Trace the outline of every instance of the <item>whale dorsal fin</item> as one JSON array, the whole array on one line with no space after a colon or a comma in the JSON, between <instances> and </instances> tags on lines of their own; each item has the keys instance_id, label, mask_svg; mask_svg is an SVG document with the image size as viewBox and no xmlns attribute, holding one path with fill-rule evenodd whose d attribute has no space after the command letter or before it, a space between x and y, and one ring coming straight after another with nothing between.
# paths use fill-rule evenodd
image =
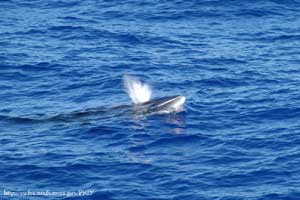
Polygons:
<instances>
[{"instance_id":1,"label":"whale dorsal fin","mask_svg":"<svg viewBox=\"0 0 300 200\"><path fill-rule=\"evenodd\" d=\"M124 82L124 86L126 91L134 104L139 104L144 103L148 101L150 101L152 91L150 85L147 84L142 82L137 78L132 76L126 75L125 74L123 78Z\"/></svg>"}]
</instances>

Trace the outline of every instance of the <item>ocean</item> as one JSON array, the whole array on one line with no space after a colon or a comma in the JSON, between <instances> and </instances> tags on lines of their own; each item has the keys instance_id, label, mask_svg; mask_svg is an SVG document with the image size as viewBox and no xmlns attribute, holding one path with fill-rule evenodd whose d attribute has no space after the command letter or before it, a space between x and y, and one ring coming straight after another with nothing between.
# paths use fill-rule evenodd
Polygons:
<instances>
[{"instance_id":1,"label":"ocean","mask_svg":"<svg viewBox=\"0 0 300 200\"><path fill-rule=\"evenodd\" d=\"M62 200L215 200L300 200L300 4L299 0L252 0L216 0L167 1L149 0L100 1L58 0L48 1L38 0L0 0L0 188L0 200L39 200L45 199ZM151 85L154 99L167 96L182 95L187 97L184 112L165 114L137 114L131 112L132 104L123 87L123 75L134 76Z\"/></svg>"}]
</instances>

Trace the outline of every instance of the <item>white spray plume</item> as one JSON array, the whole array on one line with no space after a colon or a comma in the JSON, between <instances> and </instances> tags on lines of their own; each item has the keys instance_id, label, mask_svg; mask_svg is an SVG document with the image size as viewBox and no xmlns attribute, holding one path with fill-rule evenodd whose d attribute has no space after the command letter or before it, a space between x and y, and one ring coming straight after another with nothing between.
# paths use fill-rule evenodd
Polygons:
<instances>
[{"instance_id":1,"label":"white spray plume","mask_svg":"<svg viewBox=\"0 0 300 200\"><path fill-rule=\"evenodd\" d=\"M138 78L132 76L126 75L125 75L123 79L124 81L124 86L126 91L130 97L134 104L138 104L146 102L150 100L152 91L151 92L151 87L147 84L146 83L142 83Z\"/></svg>"}]
</instances>

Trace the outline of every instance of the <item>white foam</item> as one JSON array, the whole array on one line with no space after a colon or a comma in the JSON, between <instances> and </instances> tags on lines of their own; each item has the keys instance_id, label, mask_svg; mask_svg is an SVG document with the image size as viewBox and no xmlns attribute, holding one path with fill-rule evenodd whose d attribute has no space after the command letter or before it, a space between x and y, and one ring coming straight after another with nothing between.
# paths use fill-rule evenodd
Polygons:
<instances>
[{"instance_id":1,"label":"white foam","mask_svg":"<svg viewBox=\"0 0 300 200\"><path fill-rule=\"evenodd\" d=\"M133 102L134 104L138 104L146 102L150 100L152 92L151 88L148 84L144 83L143 83L137 78L132 76L126 75L125 75L123 79L124 81L124 86L126 91Z\"/></svg>"}]
</instances>

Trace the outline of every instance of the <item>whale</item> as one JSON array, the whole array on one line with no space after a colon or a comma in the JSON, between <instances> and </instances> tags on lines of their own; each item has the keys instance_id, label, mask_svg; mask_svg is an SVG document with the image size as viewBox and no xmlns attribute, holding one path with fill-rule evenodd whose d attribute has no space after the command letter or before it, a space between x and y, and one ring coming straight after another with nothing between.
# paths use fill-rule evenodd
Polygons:
<instances>
[{"instance_id":1,"label":"whale","mask_svg":"<svg viewBox=\"0 0 300 200\"><path fill-rule=\"evenodd\" d=\"M163 97L151 100L152 89L151 89L150 85L140 81L137 77L129 76L130 75L126 75L122 78L124 79L124 84L125 90L131 99L132 100L135 113L147 114L151 113L152 114L156 114L175 113L184 111L184 104L186 100L186 97L182 95L177 95L173 96Z\"/></svg>"},{"instance_id":2,"label":"whale","mask_svg":"<svg viewBox=\"0 0 300 200\"><path fill-rule=\"evenodd\" d=\"M186 97L182 95L176 95L164 97L153 99L151 99L152 90L149 84L142 82L136 77L126 75L123 77L124 81L124 86L125 90L128 94L132 101L132 105L121 105L109 107L105 106L98 107L94 108L89 108L82 110L75 110L69 113L55 113L52 115L50 115L43 113L33 116L20 116L0 115L0 120L5 121L13 121L19 123L34 123L57 122L71 122L80 120L97 119L106 119L115 118L119 116L127 116L132 114L136 117L155 114L161 114L176 113L184 111L184 106L186 99Z\"/></svg>"}]
</instances>

